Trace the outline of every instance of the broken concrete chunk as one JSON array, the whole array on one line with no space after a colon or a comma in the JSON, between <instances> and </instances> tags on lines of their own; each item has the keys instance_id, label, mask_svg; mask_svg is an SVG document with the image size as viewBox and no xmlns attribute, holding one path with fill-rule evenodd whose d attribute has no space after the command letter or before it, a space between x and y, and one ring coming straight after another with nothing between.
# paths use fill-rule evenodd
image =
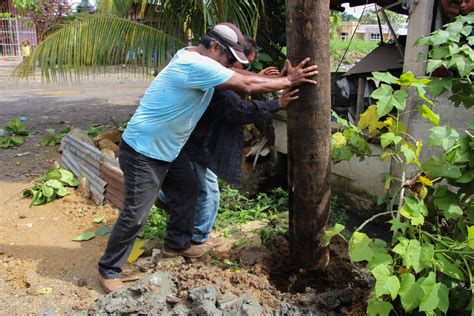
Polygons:
<instances>
[{"instance_id":1,"label":"broken concrete chunk","mask_svg":"<svg viewBox=\"0 0 474 316\"><path fill-rule=\"evenodd\" d=\"M261 306L250 294L246 293L241 298L241 300L239 306L238 313L239 315L250 316L261 315L262 313L262 308Z\"/></svg>"}]
</instances>

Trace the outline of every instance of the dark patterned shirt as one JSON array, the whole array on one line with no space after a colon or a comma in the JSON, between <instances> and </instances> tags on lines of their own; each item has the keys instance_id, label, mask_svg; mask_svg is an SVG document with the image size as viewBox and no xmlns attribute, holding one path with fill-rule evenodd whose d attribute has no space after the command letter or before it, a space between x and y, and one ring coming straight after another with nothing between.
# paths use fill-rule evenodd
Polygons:
<instances>
[{"instance_id":1,"label":"dark patterned shirt","mask_svg":"<svg viewBox=\"0 0 474 316\"><path fill-rule=\"evenodd\" d=\"M216 89L212 99L208 108L196 126L184 148L191 160L198 163L214 172L220 178L232 184L237 184L240 182L241 170L241 160L243 152L243 130L242 125L252 123L258 118L269 118L280 109L278 99L269 101L251 100L245 100L232 90L222 90Z\"/></svg>"}]
</instances>

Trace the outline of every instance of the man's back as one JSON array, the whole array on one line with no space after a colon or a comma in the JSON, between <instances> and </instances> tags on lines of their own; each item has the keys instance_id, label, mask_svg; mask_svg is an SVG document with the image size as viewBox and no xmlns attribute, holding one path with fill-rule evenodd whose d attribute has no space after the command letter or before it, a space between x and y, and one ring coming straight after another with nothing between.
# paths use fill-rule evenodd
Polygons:
<instances>
[{"instance_id":1,"label":"man's back","mask_svg":"<svg viewBox=\"0 0 474 316\"><path fill-rule=\"evenodd\" d=\"M279 109L279 105L278 100L269 101L249 100L244 100L238 94L231 90L222 90L216 89L212 99L210 105L196 126L185 146L185 150L191 160L211 170L221 178L231 183L237 183L240 181L241 167L241 159L243 151L243 132L242 125L252 123L259 117L268 118Z\"/></svg>"},{"instance_id":2,"label":"man's back","mask_svg":"<svg viewBox=\"0 0 474 316\"><path fill-rule=\"evenodd\" d=\"M128 124L123 137L126 142L138 152L152 158L167 161L173 161L187 140L192 130L210 102L215 86L229 79L235 72L223 67L213 59L201 55L196 52L191 52L183 49L178 52L170 63L154 80L145 93L136 112Z\"/></svg>"}]
</instances>

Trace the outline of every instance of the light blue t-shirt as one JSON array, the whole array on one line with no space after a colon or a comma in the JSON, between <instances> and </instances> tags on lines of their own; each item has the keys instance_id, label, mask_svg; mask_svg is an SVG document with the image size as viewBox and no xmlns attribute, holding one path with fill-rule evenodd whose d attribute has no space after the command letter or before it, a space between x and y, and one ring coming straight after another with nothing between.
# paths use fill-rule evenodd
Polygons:
<instances>
[{"instance_id":1,"label":"light blue t-shirt","mask_svg":"<svg viewBox=\"0 0 474 316\"><path fill-rule=\"evenodd\" d=\"M189 51L185 49L181 49L153 81L141 100L138 108L129 122L125 131L122 136L126 143L136 151L148 157L170 162L175 159L186 142L195 126L209 104L213 94L215 86L225 83L234 75L234 71L226 68L216 61L196 52Z\"/></svg>"}]
</instances>

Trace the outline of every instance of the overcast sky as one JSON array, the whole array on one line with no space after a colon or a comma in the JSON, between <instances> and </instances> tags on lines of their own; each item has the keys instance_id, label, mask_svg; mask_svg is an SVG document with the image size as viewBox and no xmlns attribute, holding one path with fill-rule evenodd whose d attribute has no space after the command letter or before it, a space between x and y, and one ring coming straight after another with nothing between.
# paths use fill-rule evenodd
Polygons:
<instances>
[{"instance_id":1,"label":"overcast sky","mask_svg":"<svg viewBox=\"0 0 474 316\"><path fill-rule=\"evenodd\" d=\"M355 16L356 17L360 17L360 16L362 13L364 6L365 5L353 7L349 7L349 4L346 3L346 4L341 5L347 9L344 11ZM372 9L376 6L374 4L371 4L367 5L367 9Z\"/></svg>"},{"instance_id":2,"label":"overcast sky","mask_svg":"<svg viewBox=\"0 0 474 316\"><path fill-rule=\"evenodd\" d=\"M360 17L360 16L362 13L364 6L349 7L349 4L346 3L346 4L341 5L346 8L345 12L349 13L355 16L356 17ZM72 5L72 6L75 10L76 5L80 3L82 1L80 0L68 0ZM96 0L89 0L89 3L93 5L97 4L96 3ZM371 4L367 5L367 8L374 8L375 6L374 4Z\"/></svg>"}]
</instances>

